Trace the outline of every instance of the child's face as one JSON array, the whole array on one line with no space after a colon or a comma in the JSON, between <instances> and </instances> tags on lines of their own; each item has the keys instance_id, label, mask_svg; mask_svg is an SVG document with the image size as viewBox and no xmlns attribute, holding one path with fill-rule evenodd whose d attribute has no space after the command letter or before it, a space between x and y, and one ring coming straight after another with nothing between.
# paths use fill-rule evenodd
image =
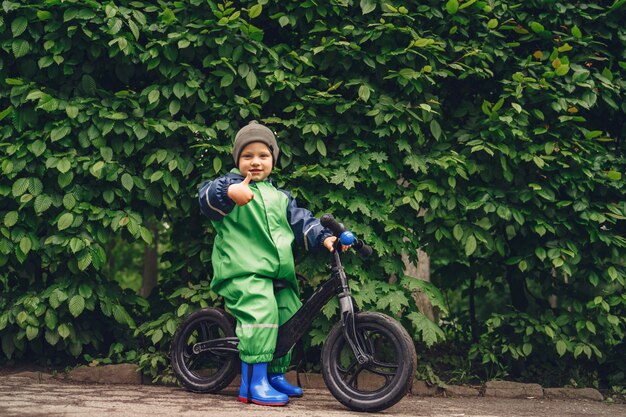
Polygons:
<instances>
[{"instance_id":1,"label":"child's face","mask_svg":"<svg viewBox=\"0 0 626 417\"><path fill-rule=\"evenodd\" d=\"M272 170L273 166L272 154L268 146L261 142L253 142L244 147L239 158L239 169L243 176L247 176L248 171L252 174L252 180L257 181L263 181L269 176Z\"/></svg>"}]
</instances>

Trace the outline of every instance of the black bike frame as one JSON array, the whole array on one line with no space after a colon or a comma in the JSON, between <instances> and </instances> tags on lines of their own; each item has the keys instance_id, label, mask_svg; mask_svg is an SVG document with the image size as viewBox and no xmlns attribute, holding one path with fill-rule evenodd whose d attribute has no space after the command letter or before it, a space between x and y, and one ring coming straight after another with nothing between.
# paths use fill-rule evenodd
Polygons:
<instances>
[{"instance_id":1,"label":"black bike frame","mask_svg":"<svg viewBox=\"0 0 626 417\"><path fill-rule=\"evenodd\" d=\"M320 312L323 307L334 295L338 296L344 335L357 359L360 364L368 363L371 358L365 351L360 340L357 336L354 317L355 309L348 284L348 280L340 259L340 245L336 245L331 264L331 277L320 285L316 290L294 315L285 323L279 327L276 347L274 357L281 357L285 355L294 347L297 342L308 330L313 320ZM207 351L217 354L237 353L238 338L234 337L229 337L197 343L193 346L193 352L197 354Z\"/></svg>"}]
</instances>

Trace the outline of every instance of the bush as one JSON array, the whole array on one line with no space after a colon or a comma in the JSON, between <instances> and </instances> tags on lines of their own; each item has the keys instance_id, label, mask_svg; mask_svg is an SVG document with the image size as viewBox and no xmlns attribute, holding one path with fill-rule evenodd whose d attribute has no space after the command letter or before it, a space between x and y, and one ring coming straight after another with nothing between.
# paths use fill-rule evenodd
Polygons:
<instances>
[{"instance_id":1,"label":"bush","mask_svg":"<svg viewBox=\"0 0 626 417\"><path fill-rule=\"evenodd\" d=\"M315 213L332 212L373 245L378 256L352 264L355 297L361 307L382 310L401 318L419 343L429 346L442 339L443 331L417 311L411 295L416 282L407 278L388 285L389 277L403 277L402 253L424 248L433 259L432 279L450 303L443 313L449 337L467 341L473 360L511 370L521 362L547 364L557 361L575 366L621 368L625 321L624 270L624 111L624 1L569 4L564 2L434 1L399 4L373 1L291 2L127 1L105 3L49 0L44 2L3 2L4 16L0 17L0 113L1 163L0 256L0 332L6 357L54 348L71 355L105 353L114 342L162 353L170 334L178 296L207 279L212 238L209 224L200 217L194 195L200 182L230 170L229 146L236 130L250 119L260 119L277 130L282 153L275 179ZM152 242L151 224L166 223L171 230L158 290L146 304L128 292L123 293L107 269L110 241ZM319 344L335 311L330 304L313 328L309 346ZM322 276L320 257L299 263L315 285ZM129 332L139 320L144 338L134 342ZM186 305L191 309L213 302L204 297ZM475 307L466 312L470 298Z\"/></svg>"}]
</instances>

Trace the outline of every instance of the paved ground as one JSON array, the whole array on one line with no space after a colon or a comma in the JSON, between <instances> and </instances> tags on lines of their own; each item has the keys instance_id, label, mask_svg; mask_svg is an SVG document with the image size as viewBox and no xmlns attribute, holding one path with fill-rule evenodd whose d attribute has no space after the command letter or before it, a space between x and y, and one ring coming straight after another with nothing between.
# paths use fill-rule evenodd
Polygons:
<instances>
[{"instance_id":1,"label":"paved ground","mask_svg":"<svg viewBox=\"0 0 626 417\"><path fill-rule=\"evenodd\" d=\"M71 384L54 380L39 382L28 378L5 376L0 378L0 417L27 416L31 417L46 416L85 416L89 417L106 416L148 416L152 417L167 416L201 417L211 416L238 417L275 416L285 417L308 416L338 417L364 415L349 411L334 399L325 389L308 389L303 398L294 399L285 407L266 407L242 404L236 401L234 390L226 390L219 395L193 394L179 388L143 385L121 385ZM626 404L608 404L601 402L525 399L517 400L481 397L469 398L452 398L420 397L409 395L399 403L381 414L388 416L417 416L450 417L468 416L495 417L539 416L554 417L626 417Z\"/></svg>"}]
</instances>

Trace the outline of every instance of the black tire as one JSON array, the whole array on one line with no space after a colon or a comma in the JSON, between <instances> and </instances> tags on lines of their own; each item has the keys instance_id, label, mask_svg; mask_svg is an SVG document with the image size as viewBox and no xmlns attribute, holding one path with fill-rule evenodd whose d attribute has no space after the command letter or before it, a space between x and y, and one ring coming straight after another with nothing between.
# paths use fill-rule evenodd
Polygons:
<instances>
[{"instance_id":1,"label":"black tire","mask_svg":"<svg viewBox=\"0 0 626 417\"><path fill-rule=\"evenodd\" d=\"M219 338L235 336L235 319L223 310L215 308L207 308L195 312L185 319L179 326L174 335L170 349L170 358L174 372L179 381L190 391L204 393L213 393L219 391L229 385L235 377L240 367L240 361L237 353L215 354L208 352L197 354L193 353L192 347L195 343Z\"/></svg>"},{"instance_id":2,"label":"black tire","mask_svg":"<svg viewBox=\"0 0 626 417\"><path fill-rule=\"evenodd\" d=\"M367 312L360 312L355 315L356 331L369 355L374 358L375 363L360 366L344 336L341 322L334 326L324 344L321 355L323 378L329 390L336 399L348 408L357 411L375 412L387 409L402 399L411 389L417 365L417 358L413 342L405 329L395 320L381 313Z\"/></svg>"}]
</instances>

